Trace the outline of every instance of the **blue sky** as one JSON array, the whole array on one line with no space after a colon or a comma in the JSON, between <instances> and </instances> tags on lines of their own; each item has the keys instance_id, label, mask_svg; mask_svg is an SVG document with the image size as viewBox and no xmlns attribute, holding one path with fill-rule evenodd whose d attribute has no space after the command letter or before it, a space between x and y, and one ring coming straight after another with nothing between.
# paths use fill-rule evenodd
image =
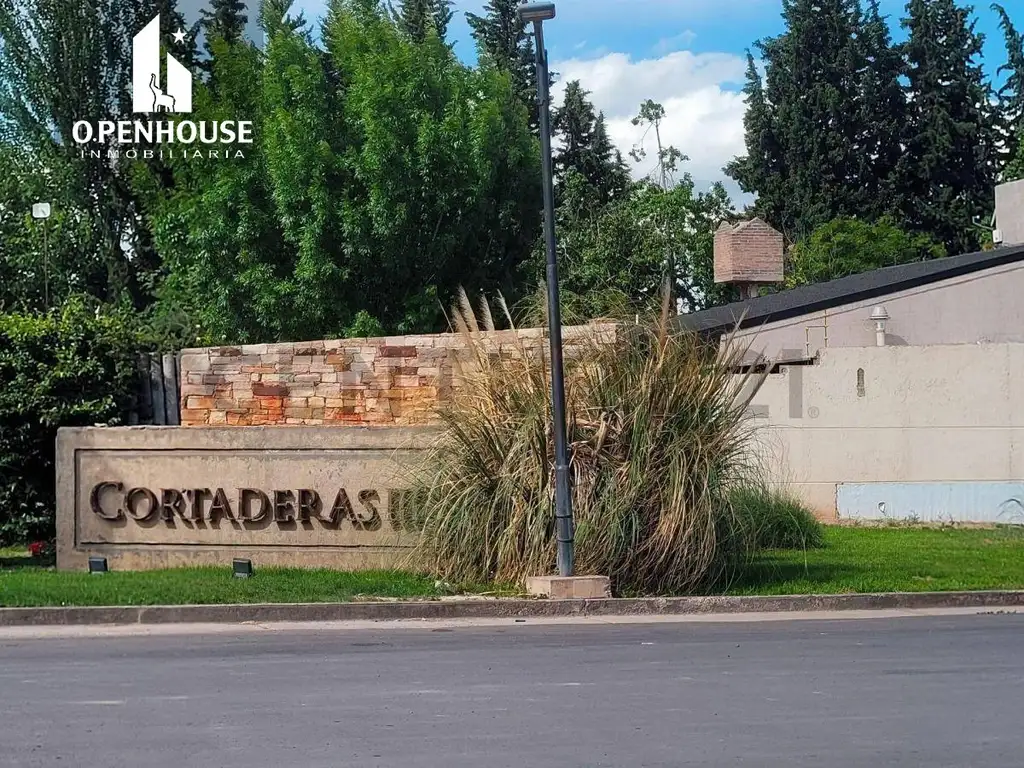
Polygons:
<instances>
[{"instance_id":1,"label":"blue sky","mask_svg":"<svg viewBox=\"0 0 1024 768\"><path fill-rule=\"evenodd\" d=\"M667 114L663 132L667 143L674 144L691 159L684 167L703 185L722 178L721 166L743 150L742 118L744 109L741 93L745 68L745 51L757 39L782 32L781 0L557 0L558 17L546 26L547 43L554 69L562 75L562 81L579 78L597 107L606 113L612 137L626 155L641 137L629 121L641 101L650 97L664 104ZM986 1L975 5L979 31L986 35L985 62L992 75L1006 57L996 15ZM456 16L449 33L459 55L469 61L476 56L464 13L481 11L485 0L456 0ZM898 21L905 6L904 0L882 0L882 12L891 16L896 38L903 38ZM324 0L296 0L295 7L314 20L323 12ZM1003 0L1019 27L1024 27L1024 0ZM203 0L181 0L183 8L199 5ZM640 165L633 170L640 176L651 169ZM728 184L735 197L739 190Z\"/></svg>"}]
</instances>

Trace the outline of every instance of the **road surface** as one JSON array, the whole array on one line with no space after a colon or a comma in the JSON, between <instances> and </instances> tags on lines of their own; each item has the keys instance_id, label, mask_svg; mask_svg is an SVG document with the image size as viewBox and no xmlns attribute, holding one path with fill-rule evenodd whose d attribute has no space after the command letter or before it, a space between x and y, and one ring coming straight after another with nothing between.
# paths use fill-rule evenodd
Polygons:
<instances>
[{"instance_id":1,"label":"road surface","mask_svg":"<svg viewBox=\"0 0 1024 768\"><path fill-rule=\"evenodd\" d=\"M283 768L367 766L564 768L568 766L914 766L972 768L1021 765L1024 753L1024 614L860 620L561 625L507 624L499 627L318 629L126 636L30 639L0 636L0 766L43 766Z\"/></svg>"}]
</instances>

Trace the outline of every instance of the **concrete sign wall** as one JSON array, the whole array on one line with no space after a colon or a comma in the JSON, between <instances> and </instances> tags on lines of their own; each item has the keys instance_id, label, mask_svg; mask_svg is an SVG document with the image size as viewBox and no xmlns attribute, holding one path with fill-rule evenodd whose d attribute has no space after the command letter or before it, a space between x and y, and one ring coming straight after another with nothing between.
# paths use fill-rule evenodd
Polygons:
<instances>
[{"instance_id":1,"label":"concrete sign wall","mask_svg":"<svg viewBox=\"0 0 1024 768\"><path fill-rule=\"evenodd\" d=\"M58 568L84 568L91 553L106 556L111 568L134 569L229 563L235 557L251 558L256 565L351 568L389 567L399 564L415 544L415 535L404 529L400 509L413 472L437 433L429 428L215 428L136 427L61 429L57 441L57 506Z\"/></svg>"}]
</instances>

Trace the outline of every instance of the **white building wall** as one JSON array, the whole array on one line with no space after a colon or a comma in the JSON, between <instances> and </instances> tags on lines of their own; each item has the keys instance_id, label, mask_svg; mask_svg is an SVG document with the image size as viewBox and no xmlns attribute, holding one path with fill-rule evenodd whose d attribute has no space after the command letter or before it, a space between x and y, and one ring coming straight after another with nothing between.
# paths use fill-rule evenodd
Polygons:
<instances>
[{"instance_id":1,"label":"white building wall","mask_svg":"<svg viewBox=\"0 0 1024 768\"><path fill-rule=\"evenodd\" d=\"M753 340L752 349L774 359L783 353L812 356L825 348L869 347L875 345L875 329L870 317L873 306L884 305L890 317L887 326L887 343L892 346L918 346L942 344L1024 342L1024 263L1014 263L904 291L873 300L855 303L745 330L739 335L748 341Z\"/></svg>"},{"instance_id":2,"label":"white building wall","mask_svg":"<svg viewBox=\"0 0 1024 768\"><path fill-rule=\"evenodd\" d=\"M864 508L891 499L892 508L907 509L907 493L929 494L959 508L917 510L920 519L987 519L993 493L1018 497L1024 515L1024 489L976 487L977 495L937 495L936 483L1024 483L1024 343L909 347L828 348L815 365L784 367L780 373L771 375L753 401L753 412L757 414L759 453L775 479L787 484L827 521L843 515L836 495ZM983 499L987 509L966 509L972 498ZM872 484L911 484L894 490ZM869 488L841 490L843 485L865 485ZM866 516L850 507L848 515Z\"/></svg>"}]
</instances>

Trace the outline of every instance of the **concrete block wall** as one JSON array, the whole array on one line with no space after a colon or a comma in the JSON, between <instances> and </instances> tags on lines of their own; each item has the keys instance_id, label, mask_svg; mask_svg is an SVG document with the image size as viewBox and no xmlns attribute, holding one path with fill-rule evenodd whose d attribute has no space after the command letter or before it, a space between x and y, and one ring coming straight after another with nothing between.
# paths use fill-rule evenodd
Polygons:
<instances>
[{"instance_id":1,"label":"concrete block wall","mask_svg":"<svg viewBox=\"0 0 1024 768\"><path fill-rule=\"evenodd\" d=\"M459 361L469 360L467 340L459 333L415 336L352 339L185 349L181 358L181 422L183 426L333 425L417 425L437 422L437 409L448 401L459 382ZM477 338L492 355L543 355L549 343L542 328L477 334ZM615 325L592 325L563 329L567 357L572 355L573 344L593 334L614 341Z\"/></svg>"}]
</instances>

